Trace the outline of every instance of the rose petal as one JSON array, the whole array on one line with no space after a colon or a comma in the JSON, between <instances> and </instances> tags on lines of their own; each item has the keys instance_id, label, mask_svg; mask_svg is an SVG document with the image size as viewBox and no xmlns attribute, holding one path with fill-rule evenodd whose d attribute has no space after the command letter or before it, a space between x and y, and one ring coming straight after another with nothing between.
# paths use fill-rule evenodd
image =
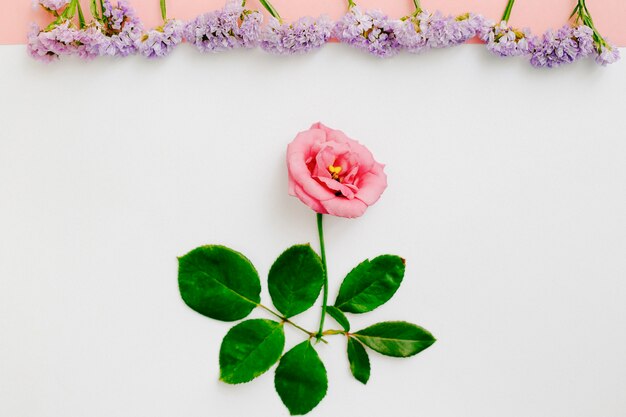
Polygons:
<instances>
[{"instance_id":1,"label":"rose petal","mask_svg":"<svg viewBox=\"0 0 626 417\"><path fill-rule=\"evenodd\" d=\"M371 152L367 148L355 140L351 145L351 151L355 153L359 162L360 170L361 173L369 172L372 168L375 162L374 158Z\"/></svg>"},{"instance_id":2,"label":"rose petal","mask_svg":"<svg viewBox=\"0 0 626 417\"><path fill-rule=\"evenodd\" d=\"M287 152L287 162L289 177L302 188L304 192L313 198L320 200L332 198L334 194L312 178L311 173L306 163L315 144L325 141L325 132L319 129L315 129L299 133L294 140L288 145Z\"/></svg>"},{"instance_id":3,"label":"rose petal","mask_svg":"<svg viewBox=\"0 0 626 417\"><path fill-rule=\"evenodd\" d=\"M344 197L334 197L336 198L320 202L326 210L328 214L341 217L352 218L360 217L366 210L368 206L365 203L358 199L349 200Z\"/></svg>"},{"instance_id":4,"label":"rose petal","mask_svg":"<svg viewBox=\"0 0 626 417\"><path fill-rule=\"evenodd\" d=\"M387 186L387 177L383 170L385 166L379 163L375 163L371 172L367 173L359 178L358 186L359 188L356 194L356 198L364 202L365 204L370 205L374 204L380 197L386 188Z\"/></svg>"},{"instance_id":5,"label":"rose petal","mask_svg":"<svg viewBox=\"0 0 626 417\"><path fill-rule=\"evenodd\" d=\"M287 152L288 156L293 153L297 153L302 152L305 156L305 158L309 156L312 148L315 143L324 143L326 140L326 133L321 130L317 129L315 130L311 130L300 132L292 142L288 145Z\"/></svg>"},{"instance_id":6,"label":"rose petal","mask_svg":"<svg viewBox=\"0 0 626 417\"><path fill-rule=\"evenodd\" d=\"M312 198L304 192L302 188L296 184L295 184L294 188L295 196L299 198L302 202L318 213L325 214L329 213L325 209L320 202Z\"/></svg>"},{"instance_id":7,"label":"rose petal","mask_svg":"<svg viewBox=\"0 0 626 417\"><path fill-rule=\"evenodd\" d=\"M349 199L353 199L355 196L354 189L359 190L355 186L341 183L331 178L319 177L319 181L323 182L328 188L336 192L340 192L343 196Z\"/></svg>"},{"instance_id":8,"label":"rose petal","mask_svg":"<svg viewBox=\"0 0 626 417\"><path fill-rule=\"evenodd\" d=\"M305 193L318 200L326 200L333 197L335 193L333 193L313 178L311 177L311 173L308 168L301 153L293 154L288 156L288 172L291 179L302 188Z\"/></svg>"}]
</instances>

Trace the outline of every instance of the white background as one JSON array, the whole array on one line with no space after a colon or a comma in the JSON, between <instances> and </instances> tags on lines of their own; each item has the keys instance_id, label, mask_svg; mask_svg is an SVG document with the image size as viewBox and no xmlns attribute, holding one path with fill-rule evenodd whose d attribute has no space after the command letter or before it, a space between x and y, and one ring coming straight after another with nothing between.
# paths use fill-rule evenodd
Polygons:
<instances>
[{"instance_id":1,"label":"white background","mask_svg":"<svg viewBox=\"0 0 626 417\"><path fill-rule=\"evenodd\" d=\"M326 227L332 302L342 277L363 258L394 252L408 259L406 277L396 296L377 311L351 319L355 329L383 320L403 319L425 326L439 341L417 357L404 360L371 354L372 378L366 387L350 377L343 338L337 336L318 350L329 370L329 393L311 416L619 417L626 415L626 126L624 111L626 61L602 70L591 61L552 71L538 71L515 59L501 62L478 45L381 61L335 44L313 55L279 59L257 51L201 56L185 46L160 63L134 58L86 63L70 60L47 66L28 59L22 45L0 49L0 417L288 416L273 389L273 370L251 383L234 387L218 382L218 352L221 339L231 325L197 315L183 304L177 291L177 257L202 244L221 243L247 254L262 276L264 301L270 304L264 279L274 258L291 244L310 242L317 248L314 214L296 198L288 197L284 151L297 132L319 120L366 144L386 166L390 184L380 201L357 220L327 218ZM295 319L312 330L318 311ZM288 345L302 341L300 333L288 332ZM252 317L268 317L259 310Z\"/></svg>"}]
</instances>

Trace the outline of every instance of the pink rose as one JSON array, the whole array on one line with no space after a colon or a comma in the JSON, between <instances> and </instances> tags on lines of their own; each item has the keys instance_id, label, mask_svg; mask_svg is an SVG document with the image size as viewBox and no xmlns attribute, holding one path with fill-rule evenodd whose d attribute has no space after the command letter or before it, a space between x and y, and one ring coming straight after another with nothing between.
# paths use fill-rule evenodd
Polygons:
<instances>
[{"instance_id":1,"label":"pink rose","mask_svg":"<svg viewBox=\"0 0 626 417\"><path fill-rule=\"evenodd\" d=\"M368 149L356 141L347 137L342 131L331 129L317 122L309 130L299 133L287 149L287 162L289 178L289 192L318 213L350 218L355 218L363 215L366 209L377 201L387 186L387 182L384 165L376 162Z\"/></svg>"}]
</instances>

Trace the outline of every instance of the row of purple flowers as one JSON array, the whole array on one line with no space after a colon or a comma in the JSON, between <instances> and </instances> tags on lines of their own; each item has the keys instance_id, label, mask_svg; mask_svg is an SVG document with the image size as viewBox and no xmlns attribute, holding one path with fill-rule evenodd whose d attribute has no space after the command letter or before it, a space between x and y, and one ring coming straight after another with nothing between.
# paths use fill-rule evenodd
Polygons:
<instances>
[{"instance_id":1,"label":"row of purple flowers","mask_svg":"<svg viewBox=\"0 0 626 417\"><path fill-rule=\"evenodd\" d=\"M184 40L202 52L216 52L239 48L259 48L275 54L301 54L320 48L333 38L379 57L390 57L404 50L414 53L459 45L477 36L486 43L488 50L501 57L526 56L534 67L555 67L592 56L599 64L606 65L619 60L619 49L606 41L596 29L584 0L579 0L570 22L557 31L550 30L540 37L532 34L528 30L511 27L508 22L515 0L509 0L501 22L492 22L477 14L469 13L458 16L445 16L438 12L431 13L422 9L418 0L414 0L416 12L400 19L391 19L379 10L363 11L352 0L348 0L349 11L335 23L325 16L317 18L305 17L291 23L285 23L272 5L266 0L260 0L271 16L269 23L263 27L263 16L259 11L246 9L244 0L229 0L222 9L205 13L188 22L167 18L165 2L161 0L163 25L147 31L129 4L124 0L118 0L115 6L108 0L92 0L91 8L92 22L86 22L79 0L39 0L39 4L56 19L44 30L35 25L29 35L28 50L31 56L39 60L49 62L63 56L76 55L84 59L92 59L99 56L126 56L137 54L152 58L165 56Z\"/></svg>"}]
</instances>

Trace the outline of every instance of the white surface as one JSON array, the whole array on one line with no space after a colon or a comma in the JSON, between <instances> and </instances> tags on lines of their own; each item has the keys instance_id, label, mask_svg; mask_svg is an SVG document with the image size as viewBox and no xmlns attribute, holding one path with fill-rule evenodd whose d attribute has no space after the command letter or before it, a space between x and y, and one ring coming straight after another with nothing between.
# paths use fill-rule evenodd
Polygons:
<instances>
[{"instance_id":1,"label":"white surface","mask_svg":"<svg viewBox=\"0 0 626 417\"><path fill-rule=\"evenodd\" d=\"M399 360L372 354L372 378L364 387L349 376L343 338L319 349L329 371L329 394L311 416L347 414L353 416L626 417L626 126L623 103L626 96L626 61L605 69L586 63L550 72L533 70L520 61L499 62L478 46L381 61L333 44L316 55L281 59L253 51L202 57L186 47L159 63L135 59L84 64L70 60L46 67L28 59L22 47L0 47L0 371L0 417L287 416L273 388L273 371L244 386L231 387L217 382L219 341L231 325L213 321L188 310L178 296L176 257L203 243L223 243L246 253L264 278L274 258L290 244L312 241L317 248L314 214L286 192L285 147L297 132L320 120L365 143L386 166L390 185L380 201L358 220L328 219L326 226L332 301L344 274L364 258L392 252L408 258L405 281L394 299L373 313L353 318L353 328L388 319L403 319L421 324L436 334L439 343L415 358ZM296 319L314 329L318 312ZM288 333L290 346L302 340L298 333ZM270 304L264 281L264 301Z\"/></svg>"}]
</instances>

